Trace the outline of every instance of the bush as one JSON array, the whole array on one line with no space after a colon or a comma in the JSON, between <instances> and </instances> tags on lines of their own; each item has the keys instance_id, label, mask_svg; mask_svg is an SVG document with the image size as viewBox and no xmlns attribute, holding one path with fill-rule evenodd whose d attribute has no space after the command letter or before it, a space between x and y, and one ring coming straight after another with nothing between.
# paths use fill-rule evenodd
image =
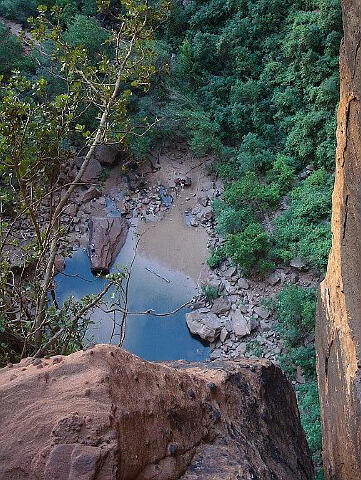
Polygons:
<instances>
[{"instance_id":1,"label":"bush","mask_svg":"<svg viewBox=\"0 0 361 480\"><path fill-rule=\"evenodd\" d=\"M224 199L230 205L236 208L246 207L251 209L255 213L261 213L269 210L272 206L276 206L280 198L280 189L278 185L274 183L269 185L262 183L255 173L256 172L248 172L237 182L228 185L225 190Z\"/></svg>"},{"instance_id":2,"label":"bush","mask_svg":"<svg viewBox=\"0 0 361 480\"><path fill-rule=\"evenodd\" d=\"M302 425L306 434L307 441L312 455L314 464L316 468L316 480L323 480L322 467L322 437L320 413L320 405L318 392L317 381L310 381L303 385L298 385L296 389L301 420Z\"/></svg>"},{"instance_id":3,"label":"bush","mask_svg":"<svg viewBox=\"0 0 361 480\"><path fill-rule=\"evenodd\" d=\"M34 64L32 57L24 55L23 48L20 40L15 36L11 34L5 25L0 23L0 74L9 74L11 71L16 69L24 71L24 70L29 71L33 70Z\"/></svg>"},{"instance_id":4,"label":"bush","mask_svg":"<svg viewBox=\"0 0 361 480\"><path fill-rule=\"evenodd\" d=\"M217 230L220 234L224 236L227 234L235 234L243 230L251 223L255 221L255 218L252 211L248 208L243 208L236 210L232 207L223 202L216 200L213 204L213 208L215 212L217 220Z\"/></svg>"},{"instance_id":5,"label":"bush","mask_svg":"<svg viewBox=\"0 0 361 480\"><path fill-rule=\"evenodd\" d=\"M211 250L211 254L207 261L208 264L211 269L217 268L226 258L226 255L223 247L219 247L219 248Z\"/></svg>"},{"instance_id":6,"label":"bush","mask_svg":"<svg viewBox=\"0 0 361 480\"><path fill-rule=\"evenodd\" d=\"M299 287L301 286L290 285L279 294L276 305L276 311L279 321L279 330L282 337L286 342L287 346L296 346L308 335L313 333L315 324L315 315L316 293L314 289Z\"/></svg>"},{"instance_id":7,"label":"bush","mask_svg":"<svg viewBox=\"0 0 361 480\"><path fill-rule=\"evenodd\" d=\"M101 27L97 20L93 18L89 18L83 15L76 15L72 22L70 23L67 31L64 36L65 41L69 43L73 47L80 46L80 45L85 47L90 55L94 55L107 47L104 45L110 34L105 29Z\"/></svg>"},{"instance_id":8,"label":"bush","mask_svg":"<svg viewBox=\"0 0 361 480\"><path fill-rule=\"evenodd\" d=\"M15 21L22 23L26 23L26 20L31 16L36 15L36 9L39 2L36 0L0 0L0 15Z\"/></svg>"},{"instance_id":9,"label":"bush","mask_svg":"<svg viewBox=\"0 0 361 480\"><path fill-rule=\"evenodd\" d=\"M218 298L219 296L218 288L213 286L206 285L202 285L201 289L202 291L202 293L207 300L208 301L212 301Z\"/></svg>"},{"instance_id":10,"label":"bush","mask_svg":"<svg viewBox=\"0 0 361 480\"><path fill-rule=\"evenodd\" d=\"M267 234L260 223L253 223L248 226L241 233L227 235L224 247L226 255L231 259L234 264L239 266L244 273L248 273L253 269L264 272L272 266L264 261L265 256L266 258L270 247Z\"/></svg>"},{"instance_id":11,"label":"bush","mask_svg":"<svg viewBox=\"0 0 361 480\"><path fill-rule=\"evenodd\" d=\"M287 262L296 257L304 258L315 270L325 270L330 246L331 237L329 220L331 212L331 193L333 181L332 175L326 173L325 169L320 169L311 174L302 184L294 188L290 194L290 204L288 209L274 221L274 229L272 240L274 244L273 256Z\"/></svg>"}]
</instances>

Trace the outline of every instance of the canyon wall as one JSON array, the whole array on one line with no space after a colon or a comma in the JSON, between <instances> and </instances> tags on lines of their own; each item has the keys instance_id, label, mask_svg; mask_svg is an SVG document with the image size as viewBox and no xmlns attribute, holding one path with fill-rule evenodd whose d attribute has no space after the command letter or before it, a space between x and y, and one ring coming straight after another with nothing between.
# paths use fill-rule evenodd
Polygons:
<instances>
[{"instance_id":1,"label":"canyon wall","mask_svg":"<svg viewBox=\"0 0 361 480\"><path fill-rule=\"evenodd\" d=\"M336 177L333 195L332 237L332 245L326 277L321 286L316 325L317 366L319 381L324 442L324 459L325 475L327 480L360 480L361 476L361 353L360 349L361 341L361 113L360 109L361 89L360 15L361 5L360 0L342 0L344 31L344 39L341 46L340 68L341 82L341 96L338 117L336 168Z\"/></svg>"},{"instance_id":2,"label":"canyon wall","mask_svg":"<svg viewBox=\"0 0 361 480\"><path fill-rule=\"evenodd\" d=\"M16 365L9 365L0 371L0 480L201 480L313 480L313 470L305 437L300 425L295 395L289 383L279 369L266 360L197 364L180 362L170 365L148 363L113 346L100 345L66 357L60 356L44 359L26 359Z\"/></svg>"}]
</instances>

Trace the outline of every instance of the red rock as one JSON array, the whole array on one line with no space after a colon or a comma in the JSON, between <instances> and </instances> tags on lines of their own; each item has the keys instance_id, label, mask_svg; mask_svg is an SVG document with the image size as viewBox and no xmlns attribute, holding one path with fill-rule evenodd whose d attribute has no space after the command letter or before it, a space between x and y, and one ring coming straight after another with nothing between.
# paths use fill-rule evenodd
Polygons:
<instances>
[{"instance_id":1,"label":"red rock","mask_svg":"<svg viewBox=\"0 0 361 480\"><path fill-rule=\"evenodd\" d=\"M94 348L65 357L63 362L45 366L41 372L31 365L23 372L19 363L11 369L4 368L0 372L0 480L136 480L222 480L239 478L246 480L258 478L264 480L311 480L313 476L311 460L299 419L295 396L289 383L279 369L266 360L253 361L242 359L236 363L190 364L181 361L171 365L148 363L113 346L99 345ZM15 369L18 376L14 381L9 381ZM84 394L89 387L93 393L90 397Z\"/></svg>"},{"instance_id":2,"label":"red rock","mask_svg":"<svg viewBox=\"0 0 361 480\"><path fill-rule=\"evenodd\" d=\"M332 244L326 277L321 286L316 325L317 366L319 381L323 434L323 456L326 480L359 480L361 476L361 333L361 214L361 192L360 188L361 168L361 103L361 80L360 33L361 5L359 0L343 0L344 39L341 48L340 64L341 92L338 119L335 186L333 196L332 233Z\"/></svg>"},{"instance_id":3,"label":"red rock","mask_svg":"<svg viewBox=\"0 0 361 480\"><path fill-rule=\"evenodd\" d=\"M93 183L99 180L102 171L102 167L98 160L94 158L92 158L89 162L89 163L81 179L82 182L87 183ZM75 163L79 169L83 163L84 159L83 157L79 157L75 159Z\"/></svg>"},{"instance_id":4,"label":"red rock","mask_svg":"<svg viewBox=\"0 0 361 480\"><path fill-rule=\"evenodd\" d=\"M101 197L101 193L99 189L96 187L95 186L91 186L87 191L85 191L81 198L81 203L86 203L94 199L99 198Z\"/></svg>"}]
</instances>

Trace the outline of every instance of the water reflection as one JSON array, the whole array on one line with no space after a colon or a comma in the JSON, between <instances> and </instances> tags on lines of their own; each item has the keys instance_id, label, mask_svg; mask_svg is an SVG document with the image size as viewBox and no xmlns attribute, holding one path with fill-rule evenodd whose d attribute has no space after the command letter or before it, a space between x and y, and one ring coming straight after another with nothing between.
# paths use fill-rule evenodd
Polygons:
<instances>
[{"instance_id":1,"label":"water reflection","mask_svg":"<svg viewBox=\"0 0 361 480\"><path fill-rule=\"evenodd\" d=\"M154 317L150 315L129 315L127 319L127 326L124 347L128 350L148 360L159 361L182 359L193 361L199 361L205 359L208 354L208 348L190 335L185 322L185 314L188 310L184 308L171 316L161 317ZM196 286L192 279L188 277L182 272L174 271L159 263L138 253L135 260L129 287L129 298L128 311L133 312L141 312L151 309L157 312L168 312L174 310L184 303L190 300L196 291ZM65 272L56 276L57 294L60 302L64 301L69 295L73 295L78 299L85 295L100 292L106 284L106 280L95 277L91 274L89 267L89 261L85 250L79 250L71 258L67 260ZM93 324L89 331L89 339L97 343L108 343L111 337L113 326L113 317L98 310L92 316ZM130 231L128 238L111 271L119 271L122 265L129 265L133 257L136 240L136 227L132 227ZM115 336L112 343L118 343L119 336ZM119 335L119 327L115 333Z\"/></svg>"}]
</instances>

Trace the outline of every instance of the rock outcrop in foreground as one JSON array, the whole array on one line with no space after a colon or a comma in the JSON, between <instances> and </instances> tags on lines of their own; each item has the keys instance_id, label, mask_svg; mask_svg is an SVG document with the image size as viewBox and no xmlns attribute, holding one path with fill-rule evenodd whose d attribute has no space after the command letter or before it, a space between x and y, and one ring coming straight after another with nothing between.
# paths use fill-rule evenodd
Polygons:
<instances>
[{"instance_id":1,"label":"rock outcrop in foreground","mask_svg":"<svg viewBox=\"0 0 361 480\"><path fill-rule=\"evenodd\" d=\"M341 94L338 121L336 168L336 179L333 197L333 207L332 226L333 239L326 279L322 282L317 318L316 337L317 358L323 429L324 461L326 480L360 480L361 476L361 330L361 112L360 108L361 90L361 70L360 31L361 7L360 0L343 0L343 16L345 36L341 49L340 69L341 77Z\"/></svg>"},{"instance_id":2,"label":"rock outcrop in foreground","mask_svg":"<svg viewBox=\"0 0 361 480\"><path fill-rule=\"evenodd\" d=\"M7 367L0 371L0 480L170 480L180 478L184 480L252 480L304 480L313 478L311 461L303 432L300 425L295 396L288 382L279 369L264 359L256 362L245 360L235 363L187 364L179 361L173 366L148 363L113 346L100 345L64 358L60 356L41 360L26 359L17 365Z\"/></svg>"}]
</instances>

